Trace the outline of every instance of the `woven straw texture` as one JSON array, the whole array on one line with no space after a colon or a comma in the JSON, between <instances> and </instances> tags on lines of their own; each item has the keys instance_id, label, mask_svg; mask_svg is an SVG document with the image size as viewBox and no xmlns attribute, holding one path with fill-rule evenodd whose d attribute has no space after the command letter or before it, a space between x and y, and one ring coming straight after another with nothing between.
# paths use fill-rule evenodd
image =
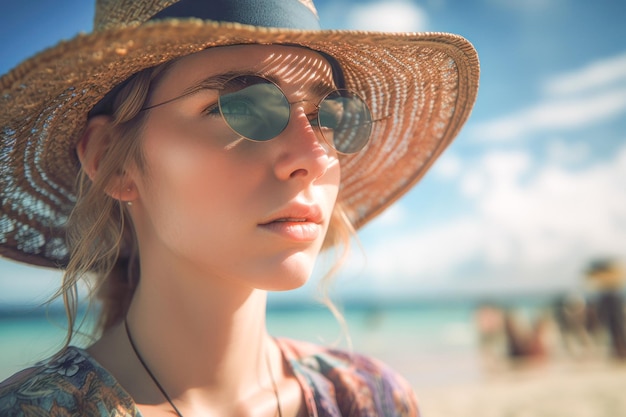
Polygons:
<instances>
[{"instance_id":1,"label":"woven straw texture","mask_svg":"<svg viewBox=\"0 0 626 417\"><path fill-rule=\"evenodd\" d=\"M138 71L213 46L256 43L299 44L334 56L344 70L347 87L360 93L367 101L376 120L370 142L365 150L355 155L341 157L342 181L339 198L357 228L369 221L405 193L416 183L455 136L469 115L477 94L479 71L478 57L470 43L456 35L433 33L390 34L350 31L320 31L314 32L272 29L190 19L143 23L156 8L106 9L109 2L103 1L98 9L95 32L59 44L27 60L0 79L0 255L33 264L45 266L64 266L68 260L64 226L75 201L74 184L79 167L74 147L85 125L88 111L112 88Z\"/></svg>"}]
</instances>

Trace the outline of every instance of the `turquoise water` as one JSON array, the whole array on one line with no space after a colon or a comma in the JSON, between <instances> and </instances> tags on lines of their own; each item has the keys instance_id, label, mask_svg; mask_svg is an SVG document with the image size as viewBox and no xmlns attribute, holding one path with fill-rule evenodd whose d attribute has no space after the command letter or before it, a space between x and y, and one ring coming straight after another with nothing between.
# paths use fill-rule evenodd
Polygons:
<instances>
[{"instance_id":1,"label":"turquoise water","mask_svg":"<svg viewBox=\"0 0 626 417\"><path fill-rule=\"evenodd\" d=\"M353 350L377 357L401 372L416 386L427 385L477 377L480 373L477 358L477 340L473 319L473 310L470 306L447 305L441 306L394 308L351 308L344 311ZM31 314L26 316L0 316L0 381L19 370L51 355L62 345L65 335L62 315ZM292 338L341 347L349 346L345 333L331 313L325 307L300 309L284 308L269 310L267 319L269 331L275 336ZM73 344L88 345L88 339L82 338Z\"/></svg>"}]
</instances>

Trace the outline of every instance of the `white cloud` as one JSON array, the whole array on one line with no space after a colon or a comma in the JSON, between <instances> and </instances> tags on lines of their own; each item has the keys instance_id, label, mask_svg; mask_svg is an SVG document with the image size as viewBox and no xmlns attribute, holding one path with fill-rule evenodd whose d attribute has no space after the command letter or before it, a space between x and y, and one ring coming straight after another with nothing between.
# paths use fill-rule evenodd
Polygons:
<instances>
[{"instance_id":1,"label":"white cloud","mask_svg":"<svg viewBox=\"0 0 626 417\"><path fill-rule=\"evenodd\" d=\"M483 122L475 123L468 129L472 137L480 141L510 141L523 139L537 132L563 132L575 130L609 120L620 115L626 115L626 54L622 54L594 62L580 69L551 77L543 87L544 97L534 105L511 114Z\"/></svg>"},{"instance_id":2,"label":"white cloud","mask_svg":"<svg viewBox=\"0 0 626 417\"><path fill-rule=\"evenodd\" d=\"M477 201L485 226L501 231L505 234L508 245L514 249L503 258L503 262L510 263L519 262L539 268L546 264L568 260L575 262L594 255L593 252L608 253L623 250L626 244L626 187L622 186L626 171L626 146L613 160L581 171L571 172L555 166L544 167L531 180L525 181L521 178L526 173L517 171L519 175L494 179ZM489 177L498 174L485 165Z\"/></svg>"},{"instance_id":3,"label":"white cloud","mask_svg":"<svg viewBox=\"0 0 626 417\"><path fill-rule=\"evenodd\" d=\"M551 99L538 103L532 107L498 119L475 124L470 129L471 135L478 140L491 141L508 141L522 138L538 131L570 131L604 121L626 112L626 87L621 87L613 90L589 95L583 97Z\"/></svg>"},{"instance_id":4,"label":"white cloud","mask_svg":"<svg viewBox=\"0 0 626 417\"><path fill-rule=\"evenodd\" d=\"M459 263L469 260L478 254L478 242L482 234L478 223L469 218L459 218L439 227L426 229L419 233L409 233L392 240L390 239L377 246L368 257L368 271L382 279L391 276L404 277L411 280L418 277L426 278L435 274L447 274ZM454 258L455 263L448 262Z\"/></svg>"},{"instance_id":5,"label":"white cloud","mask_svg":"<svg viewBox=\"0 0 626 417\"><path fill-rule=\"evenodd\" d=\"M447 152L442 155L437 161L433 167L431 172L435 175L442 179L453 179L458 177L462 167L462 163L461 158L451 152Z\"/></svg>"},{"instance_id":6,"label":"white cloud","mask_svg":"<svg viewBox=\"0 0 626 417\"><path fill-rule=\"evenodd\" d=\"M463 171L475 173L474 185L464 187L474 190L466 194L474 201L474 215L464 215L430 227L405 231L401 234L372 244L365 248L367 255L366 272L381 284L423 288L445 286L451 290L461 285L494 285L508 289L561 287L581 282L581 273L587 261L594 256L626 256L626 189L623 182L626 177L626 145L609 160L573 172L551 163L536 170L529 154L519 151L489 153L474 163L465 165ZM468 272L468 265L479 266L480 273Z\"/></svg>"},{"instance_id":7,"label":"white cloud","mask_svg":"<svg viewBox=\"0 0 626 417\"><path fill-rule=\"evenodd\" d=\"M507 192L507 185L524 174L530 167L531 159L527 152L520 151L494 151L484 156L479 165L474 169L468 169L467 175L460 176L461 190L466 197L478 197L487 190L503 192Z\"/></svg>"},{"instance_id":8,"label":"white cloud","mask_svg":"<svg viewBox=\"0 0 626 417\"><path fill-rule=\"evenodd\" d=\"M545 92L549 95L560 95L584 92L588 90L595 90L615 83L626 79L626 53L619 55L595 62L594 62L583 68L572 72L558 75L548 79L544 86Z\"/></svg>"},{"instance_id":9,"label":"white cloud","mask_svg":"<svg viewBox=\"0 0 626 417\"><path fill-rule=\"evenodd\" d=\"M587 160L591 155L591 149L588 143L578 142L571 143L560 139L550 140L547 149L547 154L550 161L558 165L568 165L581 163Z\"/></svg>"},{"instance_id":10,"label":"white cloud","mask_svg":"<svg viewBox=\"0 0 626 417\"><path fill-rule=\"evenodd\" d=\"M408 217L408 213L406 208L401 202L397 202L386 209L376 218L376 225L384 227L393 226L399 224Z\"/></svg>"},{"instance_id":11,"label":"white cloud","mask_svg":"<svg viewBox=\"0 0 626 417\"><path fill-rule=\"evenodd\" d=\"M359 30L386 31L401 32L426 31L428 18L424 10L417 5L409 1L397 0L391 1L381 1L364 4L355 4L349 11L347 16L348 28Z\"/></svg>"}]
</instances>

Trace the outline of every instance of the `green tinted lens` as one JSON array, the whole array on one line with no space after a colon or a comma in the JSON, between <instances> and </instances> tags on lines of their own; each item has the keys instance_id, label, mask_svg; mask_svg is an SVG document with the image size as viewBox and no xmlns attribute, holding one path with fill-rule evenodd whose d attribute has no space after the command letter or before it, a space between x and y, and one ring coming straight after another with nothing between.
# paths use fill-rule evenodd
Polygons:
<instances>
[{"instance_id":1,"label":"green tinted lens","mask_svg":"<svg viewBox=\"0 0 626 417\"><path fill-rule=\"evenodd\" d=\"M245 75L229 80L220 91L218 103L221 114L228 126L240 136L255 141L266 141L275 138L288 126L290 115L290 104L280 88L270 81L262 77ZM347 90L335 90L330 93L320 102L317 119L310 123L319 126L325 140L338 152L346 154L356 153L365 147L369 140L372 126L371 114L366 104L357 94Z\"/></svg>"},{"instance_id":2,"label":"green tinted lens","mask_svg":"<svg viewBox=\"0 0 626 417\"><path fill-rule=\"evenodd\" d=\"M281 90L269 80L255 76L241 76L228 81L220 92L219 101L219 107L223 118L232 130L245 138L256 141L267 141L279 135L286 127L289 121L290 105Z\"/></svg>"},{"instance_id":3,"label":"green tinted lens","mask_svg":"<svg viewBox=\"0 0 626 417\"><path fill-rule=\"evenodd\" d=\"M355 93L348 90L336 90L327 95L322 101L319 106L318 122L325 139L340 153L348 154L355 153L363 149L368 142L370 137L372 126L372 121L371 114L366 103Z\"/></svg>"}]
</instances>

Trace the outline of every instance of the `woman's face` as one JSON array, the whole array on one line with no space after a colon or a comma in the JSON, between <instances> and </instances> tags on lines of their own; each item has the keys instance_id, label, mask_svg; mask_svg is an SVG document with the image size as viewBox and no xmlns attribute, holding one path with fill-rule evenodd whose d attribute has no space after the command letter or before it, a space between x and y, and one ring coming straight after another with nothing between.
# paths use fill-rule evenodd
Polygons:
<instances>
[{"instance_id":1,"label":"woman's face","mask_svg":"<svg viewBox=\"0 0 626 417\"><path fill-rule=\"evenodd\" d=\"M166 104L150 109L141 139L146 163L144 170L133 169L129 171L136 193L131 210L139 241L143 273L175 273L180 277L193 275L242 283L251 287L272 290L285 290L301 286L309 277L325 236L338 192L340 169L336 154L310 125L307 114L312 112L310 102L317 103L327 91L334 87L330 65L318 54L303 48L279 46L243 45L210 49L181 59L173 64L156 86L148 102L148 106L183 96ZM291 104L289 124L276 138L264 142L244 141L228 127L215 107L219 95L214 82L206 80L228 73L261 74L277 82Z\"/></svg>"}]
</instances>

